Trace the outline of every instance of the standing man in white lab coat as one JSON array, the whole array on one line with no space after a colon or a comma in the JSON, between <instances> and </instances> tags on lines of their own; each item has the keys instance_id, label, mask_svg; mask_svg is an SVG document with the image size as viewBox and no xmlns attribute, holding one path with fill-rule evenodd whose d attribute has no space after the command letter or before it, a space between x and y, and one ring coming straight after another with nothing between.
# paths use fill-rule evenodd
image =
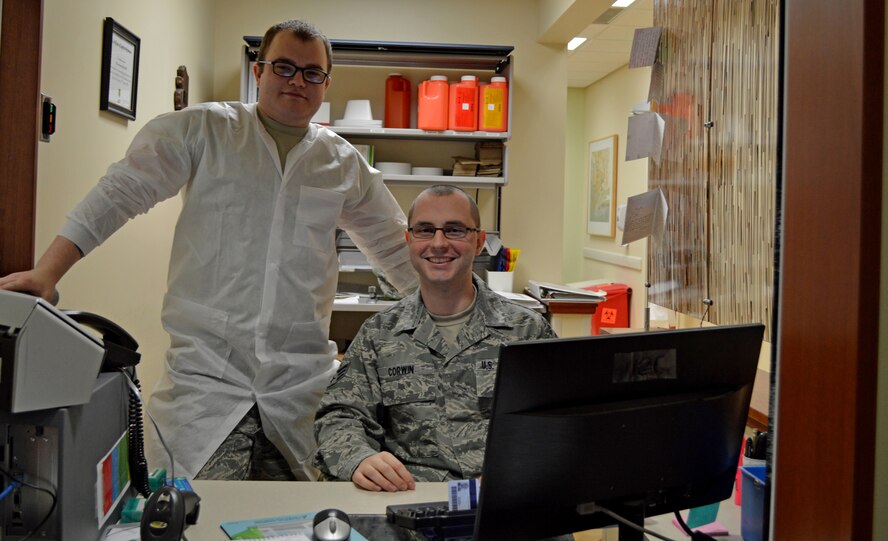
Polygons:
<instances>
[{"instance_id":1,"label":"standing man in white lab coat","mask_svg":"<svg viewBox=\"0 0 888 541\"><path fill-rule=\"evenodd\" d=\"M331 131L310 122L331 82L331 49L328 39L312 25L295 19L271 27L264 36L254 71L259 90L258 105L235 102L201 104L152 119L136 136L126 154L70 214L61 231L32 270L0 277L0 289L26 291L50 300L58 282L71 266L133 217L149 210L154 204L182 192L184 205L175 230L162 321L171 338L165 370L148 406L171 450L177 475L209 479L313 479L310 461L315 445L312 429L316 407L334 371L335 345L327 339L338 270L334 238L337 225L345 229L373 263L403 292L415 288L416 279L404 239L405 217L382 180L351 145ZM152 464L168 463L155 440L148 447Z\"/></svg>"}]
</instances>

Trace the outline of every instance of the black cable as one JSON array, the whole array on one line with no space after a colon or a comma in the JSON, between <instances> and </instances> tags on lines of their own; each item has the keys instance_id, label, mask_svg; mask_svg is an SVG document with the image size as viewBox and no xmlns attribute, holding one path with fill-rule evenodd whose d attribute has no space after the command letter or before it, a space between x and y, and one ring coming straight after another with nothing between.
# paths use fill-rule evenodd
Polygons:
<instances>
[{"instance_id":1,"label":"black cable","mask_svg":"<svg viewBox=\"0 0 888 541\"><path fill-rule=\"evenodd\" d=\"M0 494L0 502L4 499L17 488L21 486L18 482L13 480L8 485Z\"/></svg>"},{"instance_id":2,"label":"black cable","mask_svg":"<svg viewBox=\"0 0 888 541\"><path fill-rule=\"evenodd\" d=\"M688 536L690 536L692 541L715 541L714 538L704 533L697 531L693 531L686 523L681 515L679 511L675 511L674 514L677 522L681 528L685 531Z\"/></svg>"},{"instance_id":3,"label":"black cable","mask_svg":"<svg viewBox=\"0 0 888 541\"><path fill-rule=\"evenodd\" d=\"M28 532L20 541L26 541L31 538L31 536L42 528L53 514L57 504L57 498L55 492L29 483L17 478L2 467L0 467L0 472L9 479L22 485L47 493L52 498L52 502L48 512L36 527Z\"/></svg>"},{"instance_id":4,"label":"black cable","mask_svg":"<svg viewBox=\"0 0 888 541\"><path fill-rule=\"evenodd\" d=\"M133 367L132 374L127 373L125 369L121 369L125 377L128 377L136 389L129 388L128 421L127 437L128 441L128 455L130 475L133 486L141 495L147 498L150 494L148 467L144 449L142 408L140 398L136 391L140 391L140 384Z\"/></svg>"},{"instance_id":5,"label":"black cable","mask_svg":"<svg viewBox=\"0 0 888 541\"><path fill-rule=\"evenodd\" d=\"M161 445L166 452L170 465L170 479L174 480L176 479L175 472L175 463L171 452L156 422L151 415L150 411L146 409L144 411L153 425L159 441ZM127 381L131 390L136 396L141 405L145 403L141 400L140 390L133 383L132 378L128 376Z\"/></svg>"},{"instance_id":6,"label":"black cable","mask_svg":"<svg viewBox=\"0 0 888 541\"><path fill-rule=\"evenodd\" d=\"M675 511L674 513L676 520L678 524L685 533L689 536L693 535L693 532L684 520L679 511Z\"/></svg>"},{"instance_id":7,"label":"black cable","mask_svg":"<svg viewBox=\"0 0 888 541\"><path fill-rule=\"evenodd\" d=\"M647 529L634 523L618 514L610 510L597 505L595 505L587 512L600 512L605 514L622 524L648 535L652 536L665 541L674 541L673 539Z\"/></svg>"}]
</instances>

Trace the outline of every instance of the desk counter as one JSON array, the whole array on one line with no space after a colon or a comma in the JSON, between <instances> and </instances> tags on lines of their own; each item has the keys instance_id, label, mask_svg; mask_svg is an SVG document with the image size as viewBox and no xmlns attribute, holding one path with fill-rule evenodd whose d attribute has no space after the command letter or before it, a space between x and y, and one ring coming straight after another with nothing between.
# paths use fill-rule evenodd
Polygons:
<instances>
[{"instance_id":1,"label":"desk counter","mask_svg":"<svg viewBox=\"0 0 888 541\"><path fill-rule=\"evenodd\" d=\"M198 524L187 529L186 534L189 541L223 541L227 539L219 524L224 521L244 520L293 514L309 513L332 507L354 514L384 514L387 505L440 501L447 500L447 483L418 483L415 491L392 493L373 493L356 488L352 483L337 482L209 481L193 481L192 485L202 499ZM718 539L740 541L739 530L740 521L739 508L727 500L720 506L719 519L734 535ZM671 525L672 515L664 515L646 520L646 526L674 539L683 539L682 535ZM615 528L582 533L577 540L617 540L617 533Z\"/></svg>"}]
</instances>

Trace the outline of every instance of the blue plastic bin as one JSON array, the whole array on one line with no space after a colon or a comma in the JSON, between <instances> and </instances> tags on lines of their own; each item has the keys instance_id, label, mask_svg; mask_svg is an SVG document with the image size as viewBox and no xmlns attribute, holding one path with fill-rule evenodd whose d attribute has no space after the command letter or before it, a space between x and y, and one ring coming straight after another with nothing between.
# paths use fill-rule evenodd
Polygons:
<instances>
[{"instance_id":1,"label":"blue plastic bin","mask_svg":"<svg viewBox=\"0 0 888 541\"><path fill-rule=\"evenodd\" d=\"M767 487L766 478L766 466L745 466L740 468L742 473L741 536L746 541L763 541L765 491Z\"/></svg>"}]
</instances>

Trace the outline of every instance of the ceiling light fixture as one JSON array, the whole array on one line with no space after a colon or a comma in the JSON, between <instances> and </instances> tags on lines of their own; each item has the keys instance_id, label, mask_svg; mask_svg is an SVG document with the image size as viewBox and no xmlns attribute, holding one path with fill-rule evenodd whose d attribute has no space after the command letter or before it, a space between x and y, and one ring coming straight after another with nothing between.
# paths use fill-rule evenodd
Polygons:
<instances>
[{"instance_id":1,"label":"ceiling light fixture","mask_svg":"<svg viewBox=\"0 0 888 541\"><path fill-rule=\"evenodd\" d=\"M568 51L572 51L576 49L588 39L584 37L575 37L568 42L567 47Z\"/></svg>"},{"instance_id":2,"label":"ceiling light fixture","mask_svg":"<svg viewBox=\"0 0 888 541\"><path fill-rule=\"evenodd\" d=\"M632 4L635 0L617 0L612 3L611 7L623 8L627 7Z\"/></svg>"}]
</instances>

